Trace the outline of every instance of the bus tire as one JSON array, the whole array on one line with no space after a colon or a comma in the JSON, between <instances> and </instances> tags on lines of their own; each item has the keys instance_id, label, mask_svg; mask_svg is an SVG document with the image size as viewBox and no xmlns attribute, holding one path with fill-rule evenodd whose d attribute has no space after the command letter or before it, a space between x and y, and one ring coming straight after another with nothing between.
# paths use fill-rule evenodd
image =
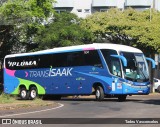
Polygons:
<instances>
[{"instance_id":1,"label":"bus tire","mask_svg":"<svg viewBox=\"0 0 160 127\"><path fill-rule=\"evenodd\" d=\"M35 87L31 87L29 91L29 99L34 100L37 96L38 95L37 92L37 88Z\"/></svg>"},{"instance_id":2,"label":"bus tire","mask_svg":"<svg viewBox=\"0 0 160 127\"><path fill-rule=\"evenodd\" d=\"M23 100L25 100L29 99L29 92L25 89L27 88L24 87L20 88L20 91L19 95L20 93L20 98Z\"/></svg>"},{"instance_id":3,"label":"bus tire","mask_svg":"<svg viewBox=\"0 0 160 127\"><path fill-rule=\"evenodd\" d=\"M102 87L101 86L97 86L96 89L95 93L96 99L96 101L103 101L104 99L104 92Z\"/></svg>"},{"instance_id":4,"label":"bus tire","mask_svg":"<svg viewBox=\"0 0 160 127\"><path fill-rule=\"evenodd\" d=\"M119 95L118 97L118 101L121 102L126 101L126 99L127 95Z\"/></svg>"}]
</instances>

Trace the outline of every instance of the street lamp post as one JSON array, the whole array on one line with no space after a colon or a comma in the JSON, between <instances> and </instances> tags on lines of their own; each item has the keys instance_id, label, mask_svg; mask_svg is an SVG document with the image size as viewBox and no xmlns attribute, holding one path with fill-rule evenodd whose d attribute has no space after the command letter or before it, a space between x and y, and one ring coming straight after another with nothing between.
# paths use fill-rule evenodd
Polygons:
<instances>
[{"instance_id":1,"label":"street lamp post","mask_svg":"<svg viewBox=\"0 0 160 127\"><path fill-rule=\"evenodd\" d=\"M150 23L152 19L152 10L150 5Z\"/></svg>"}]
</instances>

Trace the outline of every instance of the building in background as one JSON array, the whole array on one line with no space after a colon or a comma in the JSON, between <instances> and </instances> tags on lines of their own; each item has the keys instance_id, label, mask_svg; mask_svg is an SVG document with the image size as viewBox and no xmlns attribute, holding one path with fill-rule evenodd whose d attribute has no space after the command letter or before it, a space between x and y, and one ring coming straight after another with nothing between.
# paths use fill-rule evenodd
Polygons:
<instances>
[{"instance_id":1,"label":"building in background","mask_svg":"<svg viewBox=\"0 0 160 127\"><path fill-rule=\"evenodd\" d=\"M117 8L121 10L123 10L129 7L131 7L137 10L144 10L148 9L153 8L159 11L160 11L160 0L56 0L57 2L53 5L56 11L59 13L66 11L77 14L80 17L84 18L88 15L91 15L93 13L98 12L96 11L101 12L106 11L111 8Z\"/></svg>"},{"instance_id":2,"label":"building in background","mask_svg":"<svg viewBox=\"0 0 160 127\"><path fill-rule=\"evenodd\" d=\"M133 8L137 10L144 10L149 9L153 7L153 4L154 0L125 0L124 8L132 7Z\"/></svg>"}]
</instances>

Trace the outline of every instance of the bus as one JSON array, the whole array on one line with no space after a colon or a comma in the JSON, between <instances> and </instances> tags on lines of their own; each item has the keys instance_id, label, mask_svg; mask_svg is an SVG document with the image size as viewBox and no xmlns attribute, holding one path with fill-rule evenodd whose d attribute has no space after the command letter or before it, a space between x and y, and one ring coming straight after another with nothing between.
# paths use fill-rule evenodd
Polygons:
<instances>
[{"instance_id":1,"label":"bus","mask_svg":"<svg viewBox=\"0 0 160 127\"><path fill-rule=\"evenodd\" d=\"M150 90L150 86L148 66L146 60L151 61L153 69L155 67L155 63L153 59L145 57L142 51L136 48L128 46L116 44L100 43L95 43L83 45L73 46L56 48L34 52L28 53L15 54L7 55L4 60L4 93L11 94L19 95L23 99L33 99L40 95L52 95L54 99L61 99L62 96L75 95L95 95L96 101L102 101L105 97L112 96L117 97L119 101L125 101L128 94L129 95L145 95L149 94Z\"/></svg>"}]
</instances>

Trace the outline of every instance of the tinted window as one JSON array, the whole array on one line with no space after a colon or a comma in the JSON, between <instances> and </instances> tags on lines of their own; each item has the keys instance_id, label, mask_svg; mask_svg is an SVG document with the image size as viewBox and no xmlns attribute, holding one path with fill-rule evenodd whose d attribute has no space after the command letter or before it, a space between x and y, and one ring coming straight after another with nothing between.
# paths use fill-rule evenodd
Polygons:
<instances>
[{"instance_id":1,"label":"tinted window","mask_svg":"<svg viewBox=\"0 0 160 127\"><path fill-rule=\"evenodd\" d=\"M109 69L110 73L116 76L117 76L121 77L122 75L120 61L119 59L111 56L112 55L117 55L117 52L114 50L106 49L102 49L101 51L105 59Z\"/></svg>"},{"instance_id":2,"label":"tinted window","mask_svg":"<svg viewBox=\"0 0 160 127\"><path fill-rule=\"evenodd\" d=\"M51 57L52 55L52 60L50 62L52 65L52 67L63 67L67 66L67 53L58 53L56 54L52 54Z\"/></svg>"},{"instance_id":3,"label":"tinted window","mask_svg":"<svg viewBox=\"0 0 160 127\"><path fill-rule=\"evenodd\" d=\"M84 51L69 53L67 57L68 66L93 66L102 67L102 64L99 56L97 50L92 50L88 51Z\"/></svg>"},{"instance_id":4,"label":"tinted window","mask_svg":"<svg viewBox=\"0 0 160 127\"><path fill-rule=\"evenodd\" d=\"M93 50L89 51L84 51L84 53L85 65L95 66L99 67L102 67L102 64L98 53L97 50Z\"/></svg>"},{"instance_id":5,"label":"tinted window","mask_svg":"<svg viewBox=\"0 0 160 127\"><path fill-rule=\"evenodd\" d=\"M54 67L58 67L75 66L93 66L102 67L101 61L99 57L98 52L95 50L91 50L93 51L83 51L75 52L63 53L49 54L43 55L27 56L12 58L6 58L6 66L7 68L12 70L25 69L43 68L50 68L51 66Z\"/></svg>"},{"instance_id":6,"label":"tinted window","mask_svg":"<svg viewBox=\"0 0 160 127\"><path fill-rule=\"evenodd\" d=\"M67 58L68 67L69 66L84 66L85 65L84 56L83 52L81 51L79 52L68 53Z\"/></svg>"},{"instance_id":7,"label":"tinted window","mask_svg":"<svg viewBox=\"0 0 160 127\"><path fill-rule=\"evenodd\" d=\"M67 54L65 53L59 53L57 54L51 54L43 55L27 56L19 57L13 58L15 57L11 58L7 58L6 61L6 67L9 69L15 70L22 69L26 69L43 68L50 68L51 66L54 67L62 67L67 66Z\"/></svg>"},{"instance_id":8,"label":"tinted window","mask_svg":"<svg viewBox=\"0 0 160 127\"><path fill-rule=\"evenodd\" d=\"M5 65L6 63L6 68L13 70L21 69L25 69L34 68L38 66L39 62L37 61L39 61L38 57L32 56L24 56L22 57L18 57L14 58L16 57L10 58L6 58Z\"/></svg>"}]
</instances>

